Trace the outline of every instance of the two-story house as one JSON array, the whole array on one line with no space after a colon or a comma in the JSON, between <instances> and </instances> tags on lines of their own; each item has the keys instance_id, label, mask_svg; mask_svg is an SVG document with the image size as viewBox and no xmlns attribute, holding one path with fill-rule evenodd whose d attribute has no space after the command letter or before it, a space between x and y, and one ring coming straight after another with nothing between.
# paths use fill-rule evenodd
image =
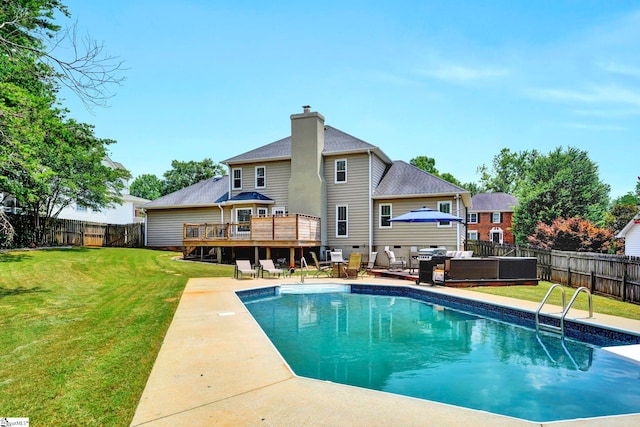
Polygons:
<instances>
[{"instance_id":1,"label":"two-story house","mask_svg":"<svg viewBox=\"0 0 640 427\"><path fill-rule=\"evenodd\" d=\"M490 241L501 244L514 244L514 236L511 228L513 213L518 201L516 197L505 193L481 193L475 195L471 198L472 202L472 207L467 216L467 238L470 240L477 240Z\"/></svg>"},{"instance_id":2,"label":"two-story house","mask_svg":"<svg viewBox=\"0 0 640 427\"><path fill-rule=\"evenodd\" d=\"M305 107L304 113L291 115L291 135L287 137L223 161L229 168L228 176L204 181L143 205L147 215L147 247L183 247L186 253L201 247L226 259L241 257L256 258L287 258L292 264L313 249L324 259L326 250L341 249L346 258L353 250L368 256L370 252L384 253L384 246L390 246L398 256L409 256L411 249L434 246L444 246L451 249L460 249L464 238L464 227L457 223L412 224L388 222L391 217L425 206L464 217L471 204L470 192L401 161L391 161L380 148L325 124L325 117ZM380 264L386 261L384 256L379 258Z\"/></svg>"},{"instance_id":3,"label":"two-story house","mask_svg":"<svg viewBox=\"0 0 640 427\"><path fill-rule=\"evenodd\" d=\"M98 210L94 210L86 206L80 204L74 203L63 208L58 216L59 219L65 219L106 224L129 224L143 222L144 218L142 215L141 206L149 202L149 200L129 194L129 185L128 180L122 180L124 187L121 192L121 203L117 204ZM114 161L108 157L103 157L102 164L113 169L126 169L121 163Z\"/></svg>"}]
</instances>

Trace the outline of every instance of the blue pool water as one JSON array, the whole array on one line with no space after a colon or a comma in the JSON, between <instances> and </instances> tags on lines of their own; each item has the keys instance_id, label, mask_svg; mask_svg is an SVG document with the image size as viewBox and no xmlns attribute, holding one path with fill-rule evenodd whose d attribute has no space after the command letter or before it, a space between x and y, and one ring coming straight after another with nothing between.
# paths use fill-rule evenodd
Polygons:
<instances>
[{"instance_id":1,"label":"blue pool water","mask_svg":"<svg viewBox=\"0 0 640 427\"><path fill-rule=\"evenodd\" d=\"M535 330L479 316L475 314L405 297L355 294L347 292L287 293L265 297L242 298L248 309L297 375L389 392L541 422L634 413L640 412L640 365L609 353L596 346L567 339L561 341L557 335L536 334Z\"/></svg>"}]
</instances>

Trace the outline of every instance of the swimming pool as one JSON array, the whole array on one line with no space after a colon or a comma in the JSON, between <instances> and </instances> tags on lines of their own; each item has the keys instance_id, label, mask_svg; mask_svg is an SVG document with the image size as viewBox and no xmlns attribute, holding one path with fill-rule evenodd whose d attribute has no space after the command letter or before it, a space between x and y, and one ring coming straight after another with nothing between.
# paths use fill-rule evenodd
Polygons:
<instances>
[{"instance_id":1,"label":"swimming pool","mask_svg":"<svg viewBox=\"0 0 640 427\"><path fill-rule=\"evenodd\" d=\"M476 314L492 308L409 288L356 285L335 289L313 285L304 288L298 285L295 290L322 290L327 293L286 294L276 287L237 293L296 374L477 409L538 422L640 412L640 366L601 350L598 346L625 343L639 338L614 331L604 334L579 325L570 325L567 335L591 335L598 345L568 339L562 342L556 335L536 335L534 330L521 326L529 321L530 314L493 306L492 314L517 320L511 323Z\"/></svg>"}]
</instances>

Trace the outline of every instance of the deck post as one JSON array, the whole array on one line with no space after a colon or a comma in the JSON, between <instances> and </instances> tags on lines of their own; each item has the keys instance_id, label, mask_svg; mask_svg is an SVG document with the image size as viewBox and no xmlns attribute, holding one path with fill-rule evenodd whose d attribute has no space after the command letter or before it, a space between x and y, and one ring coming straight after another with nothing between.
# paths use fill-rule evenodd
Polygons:
<instances>
[{"instance_id":1,"label":"deck post","mask_svg":"<svg viewBox=\"0 0 640 427\"><path fill-rule=\"evenodd\" d=\"M295 266L295 249L294 247L290 247L290 259L289 266L290 268L294 268Z\"/></svg>"}]
</instances>

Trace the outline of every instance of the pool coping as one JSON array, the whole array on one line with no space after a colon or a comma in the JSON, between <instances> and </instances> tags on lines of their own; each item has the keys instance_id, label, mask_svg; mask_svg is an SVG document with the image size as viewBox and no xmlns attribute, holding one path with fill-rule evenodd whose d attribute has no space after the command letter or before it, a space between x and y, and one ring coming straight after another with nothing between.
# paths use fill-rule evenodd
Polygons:
<instances>
[{"instance_id":1,"label":"pool coping","mask_svg":"<svg viewBox=\"0 0 640 427\"><path fill-rule=\"evenodd\" d=\"M543 425L566 426L640 426L640 414L626 415L546 423L532 422L475 410L334 383L299 377L293 373L237 296L236 291L297 282L298 278L270 279L197 278L189 280L151 372L130 426L281 425L376 425L511 426L539 426ZM417 286L403 280L368 278L351 282L417 288L503 306L535 311L539 304L459 289L436 286ZM640 333L640 321L594 313L594 319L586 319L586 313L571 309L569 317L619 330ZM347 283L342 279L306 279L307 283Z\"/></svg>"}]
</instances>

